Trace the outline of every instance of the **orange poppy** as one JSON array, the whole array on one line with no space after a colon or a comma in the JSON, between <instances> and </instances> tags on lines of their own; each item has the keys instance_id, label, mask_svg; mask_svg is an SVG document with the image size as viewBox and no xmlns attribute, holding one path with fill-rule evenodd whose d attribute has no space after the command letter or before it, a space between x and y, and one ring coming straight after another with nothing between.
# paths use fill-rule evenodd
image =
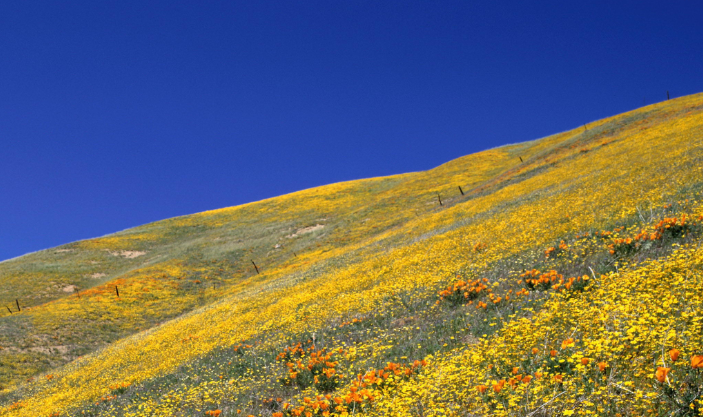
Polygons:
<instances>
[{"instance_id":1,"label":"orange poppy","mask_svg":"<svg viewBox=\"0 0 703 417\"><path fill-rule=\"evenodd\" d=\"M484 394L488 387L484 385L480 385L476 387L481 394Z\"/></svg>"},{"instance_id":2,"label":"orange poppy","mask_svg":"<svg viewBox=\"0 0 703 417\"><path fill-rule=\"evenodd\" d=\"M672 361L677 361L680 355L680 351L677 349L672 349L668 352Z\"/></svg>"},{"instance_id":3,"label":"orange poppy","mask_svg":"<svg viewBox=\"0 0 703 417\"><path fill-rule=\"evenodd\" d=\"M590 360L588 359L590 358L585 357L581 358L581 364L585 366L589 364Z\"/></svg>"},{"instance_id":4,"label":"orange poppy","mask_svg":"<svg viewBox=\"0 0 703 417\"><path fill-rule=\"evenodd\" d=\"M608 366L609 365L605 362L599 362L598 365L599 370L602 372L604 372Z\"/></svg>"},{"instance_id":5,"label":"orange poppy","mask_svg":"<svg viewBox=\"0 0 703 417\"><path fill-rule=\"evenodd\" d=\"M662 367L658 367L655 373L655 375L656 379L660 382L664 382L667 378L667 374L670 372L671 368Z\"/></svg>"},{"instance_id":6,"label":"orange poppy","mask_svg":"<svg viewBox=\"0 0 703 417\"><path fill-rule=\"evenodd\" d=\"M493 388L496 393L499 393L502 389L505 384L506 381L505 380L501 380L494 384L493 383Z\"/></svg>"},{"instance_id":7,"label":"orange poppy","mask_svg":"<svg viewBox=\"0 0 703 417\"><path fill-rule=\"evenodd\" d=\"M699 369L703 368L703 355L696 355L692 357L691 358L691 366L695 369Z\"/></svg>"}]
</instances>

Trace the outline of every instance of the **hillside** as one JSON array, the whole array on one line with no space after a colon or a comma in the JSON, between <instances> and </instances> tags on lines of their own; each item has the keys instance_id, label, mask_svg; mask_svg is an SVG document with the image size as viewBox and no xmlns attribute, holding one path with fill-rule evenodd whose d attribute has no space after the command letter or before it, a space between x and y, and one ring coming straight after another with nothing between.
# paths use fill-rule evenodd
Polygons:
<instances>
[{"instance_id":1,"label":"hillside","mask_svg":"<svg viewBox=\"0 0 703 417\"><path fill-rule=\"evenodd\" d=\"M692 415L700 411L703 380L703 253L699 250L703 229L703 93L655 104L535 141L505 146L456 159L432 170L328 185L253 203L160 221L95 239L76 242L0 263L0 416L173 416L406 415Z\"/></svg>"}]
</instances>

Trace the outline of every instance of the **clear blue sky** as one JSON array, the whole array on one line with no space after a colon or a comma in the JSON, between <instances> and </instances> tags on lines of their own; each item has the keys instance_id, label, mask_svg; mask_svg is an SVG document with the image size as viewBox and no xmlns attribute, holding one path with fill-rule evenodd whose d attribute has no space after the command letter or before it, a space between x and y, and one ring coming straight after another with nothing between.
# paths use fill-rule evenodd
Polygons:
<instances>
[{"instance_id":1,"label":"clear blue sky","mask_svg":"<svg viewBox=\"0 0 703 417\"><path fill-rule=\"evenodd\" d=\"M703 91L703 6L702 2L580 1L528 2L472 1L191 1L51 1L7 0L0 2L0 259L112 232L164 218L253 201L327 183L429 169L454 158L499 145L538 138L665 99L667 89L674 97Z\"/></svg>"}]
</instances>

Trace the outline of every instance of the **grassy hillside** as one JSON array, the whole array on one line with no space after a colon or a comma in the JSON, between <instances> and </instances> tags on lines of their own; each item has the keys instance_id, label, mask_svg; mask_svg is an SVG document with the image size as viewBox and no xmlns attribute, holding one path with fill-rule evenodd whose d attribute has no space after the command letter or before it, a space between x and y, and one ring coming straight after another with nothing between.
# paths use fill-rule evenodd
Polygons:
<instances>
[{"instance_id":1,"label":"grassy hillside","mask_svg":"<svg viewBox=\"0 0 703 417\"><path fill-rule=\"evenodd\" d=\"M703 374L703 254L699 250L703 229L703 93L653 105L532 142L510 145L463 157L429 171L329 185L245 205L160 221L100 238L77 242L0 263L0 404L0 416L74 415L115 416L178 415L264 416L331 415L694 415L703 405L700 399Z\"/></svg>"}]
</instances>

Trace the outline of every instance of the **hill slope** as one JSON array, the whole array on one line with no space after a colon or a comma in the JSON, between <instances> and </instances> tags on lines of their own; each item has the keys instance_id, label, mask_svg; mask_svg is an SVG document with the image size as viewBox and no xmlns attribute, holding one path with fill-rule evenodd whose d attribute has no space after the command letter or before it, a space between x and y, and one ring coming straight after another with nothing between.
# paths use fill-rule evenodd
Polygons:
<instances>
[{"instance_id":1,"label":"hill slope","mask_svg":"<svg viewBox=\"0 0 703 417\"><path fill-rule=\"evenodd\" d=\"M161 221L100 238L77 242L0 263L0 347L1 415L249 415L405 414L436 415L665 414L695 410L701 376L688 359L703 354L701 317L703 256L700 252L703 170L703 94L653 105L540 140L498 148L460 158L429 171L328 185L250 204ZM672 365L671 349L682 357Z\"/></svg>"}]
</instances>

